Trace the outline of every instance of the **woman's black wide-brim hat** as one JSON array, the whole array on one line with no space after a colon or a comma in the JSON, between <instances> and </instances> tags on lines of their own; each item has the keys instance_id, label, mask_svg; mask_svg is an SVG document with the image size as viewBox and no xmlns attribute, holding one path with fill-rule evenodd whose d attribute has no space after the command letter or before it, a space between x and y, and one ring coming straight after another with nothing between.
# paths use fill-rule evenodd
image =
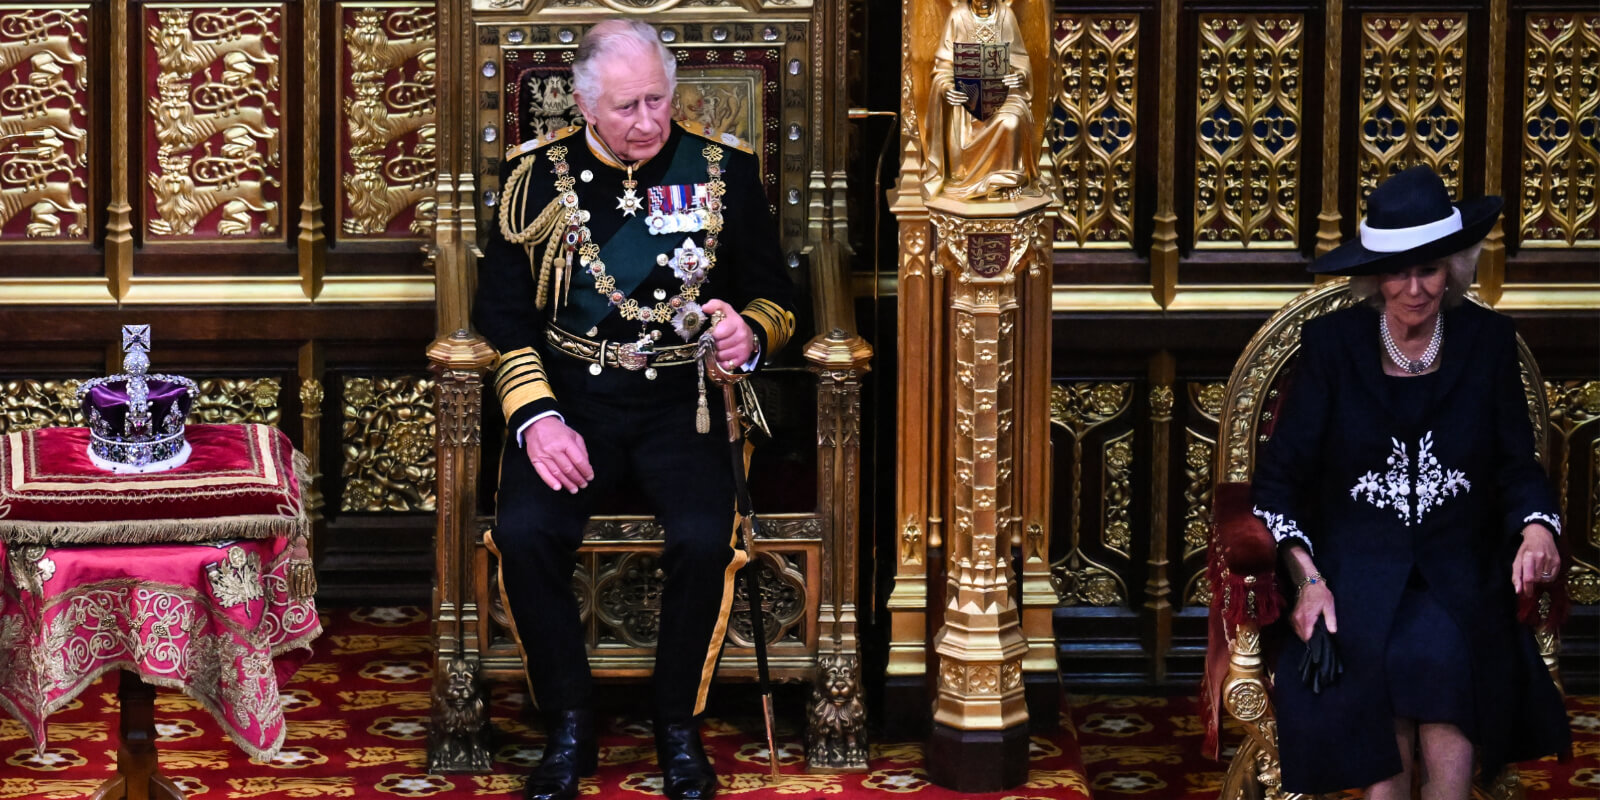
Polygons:
<instances>
[{"instance_id":1,"label":"woman's black wide-brim hat","mask_svg":"<svg viewBox=\"0 0 1600 800\"><path fill-rule=\"evenodd\" d=\"M1396 272L1459 252L1482 240L1490 232L1502 209L1502 197L1490 196L1453 203L1442 180L1430 167L1417 165L1394 175L1373 190L1367 200L1367 216L1359 225L1359 235L1310 263L1309 272L1340 275L1370 275Z\"/></svg>"}]
</instances>

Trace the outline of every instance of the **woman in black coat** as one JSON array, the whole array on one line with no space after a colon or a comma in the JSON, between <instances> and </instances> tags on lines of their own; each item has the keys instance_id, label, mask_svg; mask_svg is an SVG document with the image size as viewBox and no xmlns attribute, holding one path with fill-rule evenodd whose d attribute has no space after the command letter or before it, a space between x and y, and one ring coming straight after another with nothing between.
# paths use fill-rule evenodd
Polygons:
<instances>
[{"instance_id":1,"label":"woman in black coat","mask_svg":"<svg viewBox=\"0 0 1600 800\"><path fill-rule=\"evenodd\" d=\"M1370 301L1306 323L1291 390L1273 436L1260 453L1253 491L1254 511L1274 534L1288 574L1299 590L1291 620L1296 636L1280 652L1274 689L1284 789L1312 794L1365 786L1368 800L1409 797L1413 773L1420 758L1424 799L1467 800L1475 758L1489 777L1505 764L1567 750L1571 740L1560 695L1538 654L1530 629L1516 621L1517 596L1554 577L1561 564L1554 537L1560 534L1556 497L1538 463L1520 377L1515 333L1510 319L1464 300L1482 242L1500 212L1500 197L1489 197L1452 205L1441 179L1425 166L1392 177L1371 194L1360 236L1314 262L1312 271L1352 275L1351 292ZM1333 639L1342 671L1328 686L1301 679L1300 665L1323 635Z\"/></svg>"}]
</instances>

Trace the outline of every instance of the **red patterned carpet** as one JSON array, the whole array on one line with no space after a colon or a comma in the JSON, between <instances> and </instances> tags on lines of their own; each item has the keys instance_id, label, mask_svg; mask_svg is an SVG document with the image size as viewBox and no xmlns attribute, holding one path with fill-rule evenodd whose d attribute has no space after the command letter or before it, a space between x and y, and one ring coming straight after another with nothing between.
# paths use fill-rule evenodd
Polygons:
<instances>
[{"instance_id":1,"label":"red patterned carpet","mask_svg":"<svg viewBox=\"0 0 1600 800\"><path fill-rule=\"evenodd\" d=\"M526 694L517 686L495 686L492 713L499 732L492 774L432 776L424 772L429 705L430 650L423 613L416 608L374 608L325 614L325 634L316 644L316 657L283 688L288 730L285 745L273 763L252 763L225 738L201 706L177 692L163 689L156 697L162 771L194 798L258 798L262 800L405 797L520 798L523 778L541 750L542 735L521 721ZM766 748L756 719L712 718L705 725L705 743L720 772L723 796L755 800L905 796L925 800L948 800L966 796L928 784L917 743L874 745L868 774L809 775L802 772L803 746L799 728L779 729L779 751L785 774L780 784L770 784ZM0 714L0 798L80 798L115 772L116 683L113 677L93 684L72 706L50 717L50 748L36 754L19 723ZM648 720L612 717L601 738L601 772L583 784L585 798L659 798L659 779ZM1033 737L1029 783L1014 790L979 796L999 800L1087 800L1085 779L1068 725L1053 739Z\"/></svg>"},{"instance_id":2,"label":"red patterned carpet","mask_svg":"<svg viewBox=\"0 0 1600 800\"><path fill-rule=\"evenodd\" d=\"M289 734L279 758L267 764L251 762L223 737L213 720L190 698L164 689L156 698L162 768L192 797L285 799L410 797L515 798L540 745L540 734L520 722L525 696L516 686L496 686L492 709L499 735L492 774L431 776L423 771L428 708L429 650L423 613L414 608L379 608L329 613L315 659L284 688ZM1014 790L976 796L996 800L1084 800L1088 797L1139 800L1211 800L1221 784L1221 767L1198 756L1201 729L1193 698L1077 696L1069 725L1054 737L1033 737L1029 782ZM709 719L705 740L722 776L724 796L755 800L802 800L896 796L927 800L947 800L967 796L929 785L917 743L874 744L870 772L863 775L807 775L800 771L802 749L798 728L779 731L784 780L776 786L766 780L766 755L754 719ZM107 678L85 691L74 705L51 717L49 750L36 754L18 722L0 717L0 798L82 798L115 771L116 681ZM1539 762L1523 767L1528 800L1576 800L1600 797L1600 698L1584 697L1568 700L1578 748L1570 763ZM601 773L584 784L584 797L605 800L660 796L648 722L614 716L602 737Z\"/></svg>"}]
</instances>

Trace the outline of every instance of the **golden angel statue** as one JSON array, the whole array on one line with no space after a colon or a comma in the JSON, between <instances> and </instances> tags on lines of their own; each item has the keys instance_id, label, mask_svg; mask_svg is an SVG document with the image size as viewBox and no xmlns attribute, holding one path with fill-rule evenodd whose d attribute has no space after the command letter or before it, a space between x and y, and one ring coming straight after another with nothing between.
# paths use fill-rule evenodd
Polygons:
<instances>
[{"instance_id":1,"label":"golden angel statue","mask_svg":"<svg viewBox=\"0 0 1600 800\"><path fill-rule=\"evenodd\" d=\"M924 192L929 199L942 195L960 200L1013 198L1037 185L1039 143L1031 110L1032 70L1016 16L1007 0L958 0L948 16L934 61L928 113L924 130Z\"/></svg>"}]
</instances>

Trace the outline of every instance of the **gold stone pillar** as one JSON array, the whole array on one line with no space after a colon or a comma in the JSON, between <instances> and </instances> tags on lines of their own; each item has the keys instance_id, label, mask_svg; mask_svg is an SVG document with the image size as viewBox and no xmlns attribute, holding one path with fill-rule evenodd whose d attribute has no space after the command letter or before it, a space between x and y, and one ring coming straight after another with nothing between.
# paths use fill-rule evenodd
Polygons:
<instances>
[{"instance_id":1,"label":"gold stone pillar","mask_svg":"<svg viewBox=\"0 0 1600 800\"><path fill-rule=\"evenodd\" d=\"M951 334L949 344L954 424L951 464L943 479L954 510L946 532L946 585L944 623L934 640L939 666L933 730L928 750L928 769L934 782L962 791L992 791L1022 784L1027 775L1028 713L1023 686L1023 663L1029 647L1021 626L1010 556L1019 518L1014 505L1021 476L1036 465L1019 463L1019 387L1030 383L1018 370L1026 315L1019 299L1019 284L1049 264L1040 230L1049 224L1045 197L1024 197L1007 201L965 202L939 197L926 202L937 243L935 260L950 277ZM1027 297L1032 302L1046 302L1036 292Z\"/></svg>"}]
</instances>

